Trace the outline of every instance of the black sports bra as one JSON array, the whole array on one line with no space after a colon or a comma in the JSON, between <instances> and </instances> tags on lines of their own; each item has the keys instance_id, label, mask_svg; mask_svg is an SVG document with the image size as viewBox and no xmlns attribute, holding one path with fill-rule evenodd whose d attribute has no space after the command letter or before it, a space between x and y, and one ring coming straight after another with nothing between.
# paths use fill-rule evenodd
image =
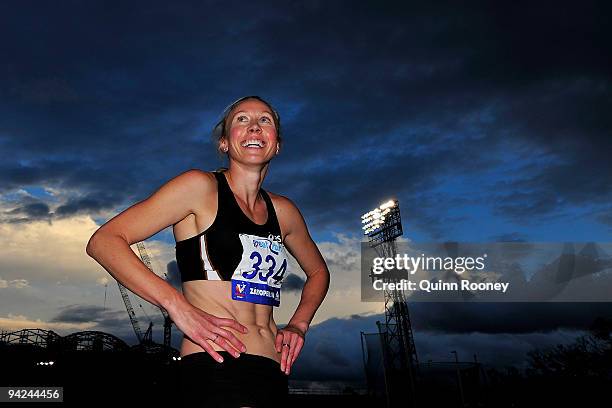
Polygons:
<instances>
[{"instance_id":1,"label":"black sports bra","mask_svg":"<svg viewBox=\"0 0 612 408\"><path fill-rule=\"evenodd\" d=\"M175 242L176 258L182 282L197 280L215 280L232 281L232 298L236 300L245 300L250 302L277 305L280 297L280 286L288 266L279 223L271 199L264 189L259 190L266 203L268 216L266 222L262 225L255 223L246 216L238 204L223 172L213 172L217 180L218 188L218 204L216 217L209 228L193 237Z\"/></svg>"}]
</instances>

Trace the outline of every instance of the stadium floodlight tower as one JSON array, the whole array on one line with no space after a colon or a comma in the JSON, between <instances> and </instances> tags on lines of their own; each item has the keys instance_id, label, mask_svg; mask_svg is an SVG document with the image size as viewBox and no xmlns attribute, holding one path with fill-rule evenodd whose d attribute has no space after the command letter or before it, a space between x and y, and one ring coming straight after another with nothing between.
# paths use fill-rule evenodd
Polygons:
<instances>
[{"instance_id":1,"label":"stadium floodlight tower","mask_svg":"<svg viewBox=\"0 0 612 408\"><path fill-rule=\"evenodd\" d=\"M385 285L384 293L385 315L385 324L377 323L383 346L383 354L389 397L390 406L406 406L407 401L411 407L416 405L415 385L418 362L407 305L402 290L391 290ZM369 245L375 250L379 257L390 258L395 258L397 251L395 239L403 234L398 200L392 199L365 214L361 217L364 233L369 239ZM377 280L392 283L396 283L408 276L405 271L389 270L377 275L370 274L372 281Z\"/></svg>"}]
</instances>

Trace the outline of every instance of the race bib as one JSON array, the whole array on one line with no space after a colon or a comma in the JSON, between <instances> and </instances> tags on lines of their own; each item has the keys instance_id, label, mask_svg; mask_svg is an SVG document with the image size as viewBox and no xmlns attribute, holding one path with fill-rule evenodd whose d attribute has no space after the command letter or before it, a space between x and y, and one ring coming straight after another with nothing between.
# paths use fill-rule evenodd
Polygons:
<instances>
[{"instance_id":1,"label":"race bib","mask_svg":"<svg viewBox=\"0 0 612 408\"><path fill-rule=\"evenodd\" d=\"M279 306L280 298L281 282L288 267L284 246L277 237L271 235L266 238L247 234L239 234L243 250L241 260L234 272L231 279L232 299L254 303L275 306Z\"/></svg>"}]
</instances>

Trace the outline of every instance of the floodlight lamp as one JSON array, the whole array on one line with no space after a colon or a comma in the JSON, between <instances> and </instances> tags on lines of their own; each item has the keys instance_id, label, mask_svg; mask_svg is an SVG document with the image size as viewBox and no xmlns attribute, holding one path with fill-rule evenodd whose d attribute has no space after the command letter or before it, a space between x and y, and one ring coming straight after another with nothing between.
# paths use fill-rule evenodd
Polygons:
<instances>
[{"instance_id":1,"label":"floodlight lamp","mask_svg":"<svg viewBox=\"0 0 612 408\"><path fill-rule=\"evenodd\" d=\"M396 204L394 200L389 200L389 201L383 204L379 207L380 210L384 210L388 208L392 208Z\"/></svg>"}]
</instances>

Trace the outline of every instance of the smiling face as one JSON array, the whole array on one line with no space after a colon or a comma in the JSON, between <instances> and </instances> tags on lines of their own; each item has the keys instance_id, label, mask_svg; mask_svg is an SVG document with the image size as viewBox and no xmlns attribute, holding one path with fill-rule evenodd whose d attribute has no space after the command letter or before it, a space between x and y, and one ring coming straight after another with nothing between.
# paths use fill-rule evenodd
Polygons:
<instances>
[{"instance_id":1,"label":"smiling face","mask_svg":"<svg viewBox=\"0 0 612 408\"><path fill-rule=\"evenodd\" d=\"M279 145L277 130L273 114L269 107L264 103L256 99L248 99L235 106L228 116L226 126L226 137L221 138L220 143L221 150L228 148L228 154L232 159L240 161L245 161L249 163L258 162L268 162L277 152Z\"/></svg>"}]
</instances>

